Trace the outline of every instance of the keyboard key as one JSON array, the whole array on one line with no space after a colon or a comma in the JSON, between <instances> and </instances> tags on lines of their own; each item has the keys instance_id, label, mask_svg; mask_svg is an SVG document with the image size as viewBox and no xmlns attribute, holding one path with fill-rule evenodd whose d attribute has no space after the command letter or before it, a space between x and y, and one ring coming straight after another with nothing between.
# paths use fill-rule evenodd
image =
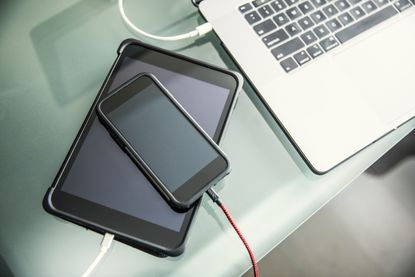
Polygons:
<instances>
[{"instance_id":1,"label":"keyboard key","mask_svg":"<svg viewBox=\"0 0 415 277\"><path fill-rule=\"evenodd\" d=\"M310 28L315 25L312 21L308 16L307 16L303 18L298 21L298 23L302 28L304 30L308 30L306 29Z\"/></svg>"},{"instance_id":2,"label":"keyboard key","mask_svg":"<svg viewBox=\"0 0 415 277\"><path fill-rule=\"evenodd\" d=\"M264 19L272 15L273 13L274 15L274 10L272 9L271 8L269 5L266 5L261 7L257 10Z\"/></svg>"},{"instance_id":3,"label":"keyboard key","mask_svg":"<svg viewBox=\"0 0 415 277\"><path fill-rule=\"evenodd\" d=\"M342 14L338 17L338 18L343 25L345 26L351 24L354 20L352 16L348 13L347 12Z\"/></svg>"},{"instance_id":4,"label":"keyboard key","mask_svg":"<svg viewBox=\"0 0 415 277\"><path fill-rule=\"evenodd\" d=\"M379 8L387 4L388 4L388 0L374 0L375 3Z\"/></svg>"},{"instance_id":5,"label":"keyboard key","mask_svg":"<svg viewBox=\"0 0 415 277\"><path fill-rule=\"evenodd\" d=\"M293 7L293 8L288 9L286 12L288 16L291 20L294 20L300 17L301 15L301 13L297 7Z\"/></svg>"},{"instance_id":6,"label":"keyboard key","mask_svg":"<svg viewBox=\"0 0 415 277\"><path fill-rule=\"evenodd\" d=\"M247 20L250 25L251 25L261 20L260 16L259 15L256 11L252 11L254 12L251 12L245 15L245 19Z\"/></svg>"},{"instance_id":7,"label":"keyboard key","mask_svg":"<svg viewBox=\"0 0 415 277\"><path fill-rule=\"evenodd\" d=\"M308 45L316 41L317 39L316 35L313 32L309 31L305 33L300 36L303 41Z\"/></svg>"},{"instance_id":8,"label":"keyboard key","mask_svg":"<svg viewBox=\"0 0 415 277\"><path fill-rule=\"evenodd\" d=\"M311 59L306 52L306 51L302 50L304 51L301 51L293 56L297 63L301 66L310 61Z\"/></svg>"},{"instance_id":9,"label":"keyboard key","mask_svg":"<svg viewBox=\"0 0 415 277\"><path fill-rule=\"evenodd\" d=\"M277 28L277 27L271 19L269 19L263 22L258 24L259 25L254 26L254 29L259 36L260 34L260 36L273 30Z\"/></svg>"},{"instance_id":10,"label":"keyboard key","mask_svg":"<svg viewBox=\"0 0 415 277\"><path fill-rule=\"evenodd\" d=\"M320 46L327 52L338 46L339 44L335 39L333 36L331 36L325 39L320 42Z\"/></svg>"},{"instance_id":11,"label":"keyboard key","mask_svg":"<svg viewBox=\"0 0 415 277\"><path fill-rule=\"evenodd\" d=\"M305 1L307 2L304 2L298 5L299 9L304 13L302 14L306 14L312 11L313 9L314 11L314 8L310 2L309 1Z\"/></svg>"},{"instance_id":12,"label":"keyboard key","mask_svg":"<svg viewBox=\"0 0 415 277\"><path fill-rule=\"evenodd\" d=\"M408 8L411 7L411 3L407 0L399 0L395 2L394 5L400 12L402 12Z\"/></svg>"},{"instance_id":13,"label":"keyboard key","mask_svg":"<svg viewBox=\"0 0 415 277\"><path fill-rule=\"evenodd\" d=\"M334 32L341 28L342 26L338 20L336 19L331 19L333 20L329 20L326 24L329 29L333 32Z\"/></svg>"},{"instance_id":14,"label":"keyboard key","mask_svg":"<svg viewBox=\"0 0 415 277\"><path fill-rule=\"evenodd\" d=\"M355 37L361 33L369 29L399 13L391 6L387 6L387 7L369 16L339 32L335 35L340 42L343 43Z\"/></svg>"},{"instance_id":15,"label":"keyboard key","mask_svg":"<svg viewBox=\"0 0 415 277\"><path fill-rule=\"evenodd\" d=\"M343 11L349 8L350 6L350 4L345 0L339 0L334 3L334 4L337 8L339 11Z\"/></svg>"},{"instance_id":16,"label":"keyboard key","mask_svg":"<svg viewBox=\"0 0 415 277\"><path fill-rule=\"evenodd\" d=\"M306 45L298 38L295 38L273 49L271 52L275 57L278 61L279 60L299 50Z\"/></svg>"},{"instance_id":17,"label":"keyboard key","mask_svg":"<svg viewBox=\"0 0 415 277\"><path fill-rule=\"evenodd\" d=\"M331 4L323 8L323 10L327 17L329 18L336 15L337 13L338 15L338 10Z\"/></svg>"},{"instance_id":18,"label":"keyboard key","mask_svg":"<svg viewBox=\"0 0 415 277\"><path fill-rule=\"evenodd\" d=\"M287 32L290 36L294 36L301 32L301 29L297 23L294 23L287 25L285 28Z\"/></svg>"},{"instance_id":19,"label":"keyboard key","mask_svg":"<svg viewBox=\"0 0 415 277\"><path fill-rule=\"evenodd\" d=\"M239 7L239 11L242 13L244 13L252 9L253 8L251 4L249 3L246 4Z\"/></svg>"},{"instance_id":20,"label":"keyboard key","mask_svg":"<svg viewBox=\"0 0 415 277\"><path fill-rule=\"evenodd\" d=\"M313 29L314 32L320 39L326 36L330 33L328 29L323 25L323 24Z\"/></svg>"},{"instance_id":21,"label":"keyboard key","mask_svg":"<svg viewBox=\"0 0 415 277\"><path fill-rule=\"evenodd\" d=\"M269 35L262 38L263 41L269 48L274 46L288 39L289 37L286 32L282 29L279 30Z\"/></svg>"},{"instance_id":22,"label":"keyboard key","mask_svg":"<svg viewBox=\"0 0 415 277\"><path fill-rule=\"evenodd\" d=\"M272 8L276 11L274 12L278 12L286 8L287 7L285 3L285 2L282 1L284 0L278 0L272 3L271 4Z\"/></svg>"},{"instance_id":23,"label":"keyboard key","mask_svg":"<svg viewBox=\"0 0 415 277\"><path fill-rule=\"evenodd\" d=\"M252 2L252 3L254 7L258 7L271 1L272 0L256 0Z\"/></svg>"},{"instance_id":24,"label":"keyboard key","mask_svg":"<svg viewBox=\"0 0 415 277\"><path fill-rule=\"evenodd\" d=\"M370 13L376 10L377 8L375 4L372 1L368 1L364 3L363 2L362 6L363 10L367 13Z\"/></svg>"},{"instance_id":25,"label":"keyboard key","mask_svg":"<svg viewBox=\"0 0 415 277\"><path fill-rule=\"evenodd\" d=\"M276 22L278 26L281 26L287 24L289 21L288 17L283 13L280 13L273 17L274 21Z\"/></svg>"},{"instance_id":26,"label":"keyboard key","mask_svg":"<svg viewBox=\"0 0 415 277\"><path fill-rule=\"evenodd\" d=\"M363 1L361 0L349 0L349 4L350 3L353 5L355 5Z\"/></svg>"},{"instance_id":27,"label":"keyboard key","mask_svg":"<svg viewBox=\"0 0 415 277\"><path fill-rule=\"evenodd\" d=\"M327 3L326 0L312 0L310 1L314 4L315 8L316 6L317 8L322 6L326 4Z\"/></svg>"},{"instance_id":28,"label":"keyboard key","mask_svg":"<svg viewBox=\"0 0 415 277\"><path fill-rule=\"evenodd\" d=\"M300 0L284 0L288 6L291 6L298 2Z\"/></svg>"},{"instance_id":29,"label":"keyboard key","mask_svg":"<svg viewBox=\"0 0 415 277\"><path fill-rule=\"evenodd\" d=\"M365 12L359 7L355 7L357 8L354 8L350 10L350 14L357 20L365 15Z\"/></svg>"},{"instance_id":30,"label":"keyboard key","mask_svg":"<svg viewBox=\"0 0 415 277\"><path fill-rule=\"evenodd\" d=\"M291 57L287 59L280 62L280 64L287 73L297 68L298 66L294 60Z\"/></svg>"},{"instance_id":31,"label":"keyboard key","mask_svg":"<svg viewBox=\"0 0 415 277\"><path fill-rule=\"evenodd\" d=\"M311 18L313 19L316 24L320 23L326 20L328 18L321 12L323 11L316 11L311 14Z\"/></svg>"},{"instance_id":32,"label":"keyboard key","mask_svg":"<svg viewBox=\"0 0 415 277\"><path fill-rule=\"evenodd\" d=\"M323 51L318 44L315 44L311 46L306 49L306 50L308 53L313 59L323 54L324 53Z\"/></svg>"}]
</instances>

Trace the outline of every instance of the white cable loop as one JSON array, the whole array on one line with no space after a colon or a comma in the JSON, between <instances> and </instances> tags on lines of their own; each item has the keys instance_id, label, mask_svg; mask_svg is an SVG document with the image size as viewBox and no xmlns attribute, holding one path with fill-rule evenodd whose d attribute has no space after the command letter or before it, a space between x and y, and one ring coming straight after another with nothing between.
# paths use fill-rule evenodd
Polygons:
<instances>
[{"instance_id":1,"label":"white cable loop","mask_svg":"<svg viewBox=\"0 0 415 277\"><path fill-rule=\"evenodd\" d=\"M199 26L194 30L188 33L172 36L161 36L153 35L144 31L140 29L131 22L125 13L123 0L119 0L118 5L119 3L119 10L122 18L125 23L133 30L137 33L146 37L156 40L170 41L174 41L186 39L196 37L200 37L204 35L212 30L212 25L209 23L205 23Z\"/></svg>"}]
</instances>

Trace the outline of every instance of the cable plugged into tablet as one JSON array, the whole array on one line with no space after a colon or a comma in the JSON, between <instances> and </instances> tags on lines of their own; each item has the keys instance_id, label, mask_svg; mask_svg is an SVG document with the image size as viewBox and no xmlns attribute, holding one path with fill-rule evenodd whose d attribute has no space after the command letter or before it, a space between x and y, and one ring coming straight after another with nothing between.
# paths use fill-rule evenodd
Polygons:
<instances>
[{"instance_id":1,"label":"cable plugged into tablet","mask_svg":"<svg viewBox=\"0 0 415 277\"><path fill-rule=\"evenodd\" d=\"M215 204L216 203L222 210L241 240L247 250L250 257L253 268L254 274L255 277L259 277L259 269L253 252L251 248L243 235L236 224L225 205L221 201L218 194L211 188L206 192ZM104 237L101 243L99 253L95 259L88 268L82 276L83 277L88 277L100 262L110 247L114 238L114 235L109 233L105 233Z\"/></svg>"},{"instance_id":2,"label":"cable plugged into tablet","mask_svg":"<svg viewBox=\"0 0 415 277\"><path fill-rule=\"evenodd\" d=\"M119 7L119 11L123 20L127 25L130 28L135 32L140 35L156 40L169 41L176 41L190 38L201 37L208 33L213 29L212 25L208 22L201 25L197 27L192 31L184 34L172 36L160 36L151 34L144 31L139 28L133 23L131 21L125 13L123 0L119 0L118 3Z\"/></svg>"},{"instance_id":3,"label":"cable plugged into tablet","mask_svg":"<svg viewBox=\"0 0 415 277\"><path fill-rule=\"evenodd\" d=\"M81 276L84 277L88 277L103 258L110 247L114 238L114 235L109 233L105 233L103 240L102 240L99 253L95 259L90 265L83 275Z\"/></svg>"},{"instance_id":4,"label":"cable plugged into tablet","mask_svg":"<svg viewBox=\"0 0 415 277\"><path fill-rule=\"evenodd\" d=\"M230 214L228 210L224 205L219 198L219 196L211 187L207 192L207 193L214 203L216 203L222 210L241 240L247 250L251 260L255 277L259 277L259 269L253 252L251 248L245 238L241 232Z\"/></svg>"}]
</instances>

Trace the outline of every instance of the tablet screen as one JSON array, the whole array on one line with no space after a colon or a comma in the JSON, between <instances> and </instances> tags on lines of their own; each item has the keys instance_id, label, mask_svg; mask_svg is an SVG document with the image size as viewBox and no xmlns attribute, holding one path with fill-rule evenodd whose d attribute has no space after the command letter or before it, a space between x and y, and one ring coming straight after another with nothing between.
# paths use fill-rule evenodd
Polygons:
<instances>
[{"instance_id":1,"label":"tablet screen","mask_svg":"<svg viewBox=\"0 0 415 277\"><path fill-rule=\"evenodd\" d=\"M173 211L167 203L153 187L124 152L119 148L95 116L93 116L93 121L81 146L62 185L61 190L72 195L134 217L163 227L176 232L180 231L186 214ZM227 87L209 82L209 76L205 76L208 81L200 79L191 66L175 58L141 48L142 50L128 56L123 56L119 66L115 69L114 76L107 85L109 93L139 73L146 72L154 74L212 138L218 140L218 134L226 105L229 100L231 92ZM103 97L109 94L104 92Z\"/></svg>"}]
</instances>

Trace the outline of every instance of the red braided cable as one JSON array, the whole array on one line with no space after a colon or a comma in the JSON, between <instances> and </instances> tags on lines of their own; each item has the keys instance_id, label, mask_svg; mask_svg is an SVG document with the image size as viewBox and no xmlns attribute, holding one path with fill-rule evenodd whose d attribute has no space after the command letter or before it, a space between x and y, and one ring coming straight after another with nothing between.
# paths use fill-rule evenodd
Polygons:
<instances>
[{"instance_id":1,"label":"red braided cable","mask_svg":"<svg viewBox=\"0 0 415 277\"><path fill-rule=\"evenodd\" d=\"M257 277L259 276L259 272L256 260L254 256L253 252L250 247L248 243L239 229L234 221L226 207L225 208L224 204L220 203L220 207L233 227L242 241L249 254L251 261L253 266L254 276Z\"/></svg>"}]
</instances>

